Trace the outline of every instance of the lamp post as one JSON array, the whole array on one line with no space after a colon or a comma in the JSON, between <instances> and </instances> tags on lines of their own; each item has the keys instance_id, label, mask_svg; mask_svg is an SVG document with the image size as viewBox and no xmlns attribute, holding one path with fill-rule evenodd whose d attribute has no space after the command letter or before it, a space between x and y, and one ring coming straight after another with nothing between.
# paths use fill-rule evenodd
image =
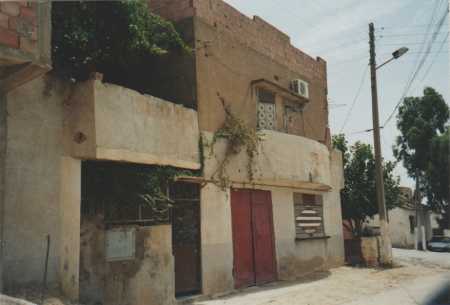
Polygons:
<instances>
[{"instance_id":1,"label":"lamp post","mask_svg":"<svg viewBox=\"0 0 450 305\"><path fill-rule=\"evenodd\" d=\"M392 61L399 58L407 52L409 48L401 48L392 53L393 57L377 67L376 62L375 43L374 24L370 22L369 27L370 59L371 80L372 100L373 129L375 156L376 188L376 193L380 226L380 235L381 239L380 252L380 264L387 266L392 266L392 246L389 234L389 229L387 219L387 213L385 201L384 184L383 178L382 161L380 138L380 130L378 105L377 82L377 78L376 71L383 66Z\"/></svg>"}]
</instances>

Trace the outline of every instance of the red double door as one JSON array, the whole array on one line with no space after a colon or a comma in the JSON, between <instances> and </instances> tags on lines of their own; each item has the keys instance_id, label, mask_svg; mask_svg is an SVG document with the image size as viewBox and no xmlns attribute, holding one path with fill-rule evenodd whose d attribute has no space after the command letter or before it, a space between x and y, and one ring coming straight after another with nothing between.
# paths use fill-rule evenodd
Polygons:
<instances>
[{"instance_id":1,"label":"red double door","mask_svg":"<svg viewBox=\"0 0 450 305\"><path fill-rule=\"evenodd\" d=\"M236 289L265 283L276 280L276 267L272 209L271 194L269 191L254 190L239 190L233 189L231 193L232 226L233 238L234 262L234 276Z\"/></svg>"}]
</instances>

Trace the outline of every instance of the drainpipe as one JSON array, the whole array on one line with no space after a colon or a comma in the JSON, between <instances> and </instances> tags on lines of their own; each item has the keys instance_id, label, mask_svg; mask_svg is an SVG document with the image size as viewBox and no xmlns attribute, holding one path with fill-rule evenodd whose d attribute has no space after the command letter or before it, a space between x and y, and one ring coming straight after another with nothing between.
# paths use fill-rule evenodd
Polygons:
<instances>
[{"instance_id":1,"label":"drainpipe","mask_svg":"<svg viewBox=\"0 0 450 305\"><path fill-rule=\"evenodd\" d=\"M6 110L6 95L0 92L0 293L3 292L3 284L4 246L4 221L5 189L5 179L6 151L7 133Z\"/></svg>"}]
</instances>

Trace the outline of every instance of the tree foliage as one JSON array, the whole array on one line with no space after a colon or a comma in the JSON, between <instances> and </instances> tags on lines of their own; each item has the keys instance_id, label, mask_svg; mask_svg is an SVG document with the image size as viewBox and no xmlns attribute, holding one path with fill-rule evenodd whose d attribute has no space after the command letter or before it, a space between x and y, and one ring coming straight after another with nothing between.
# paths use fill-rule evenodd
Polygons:
<instances>
[{"instance_id":1,"label":"tree foliage","mask_svg":"<svg viewBox=\"0 0 450 305\"><path fill-rule=\"evenodd\" d=\"M357 142L349 147L344 135L338 135L333 137L333 146L343 152L345 186L341 193L343 219L348 220L349 228L355 236L361 236L364 222L369 218L378 213L378 206L376 200L375 161L372 147L368 144ZM393 176L393 171L395 167L395 163L391 162L383 162L383 168L385 195L387 209L391 209L400 205L400 201L399 178Z\"/></svg>"},{"instance_id":2,"label":"tree foliage","mask_svg":"<svg viewBox=\"0 0 450 305\"><path fill-rule=\"evenodd\" d=\"M426 196L428 204L436 211L441 213L445 208L449 206L449 173L450 143L449 141L450 133L448 125L450 114L449 107L446 103L441 94L432 88L425 88L422 97L407 97L402 105L399 109L399 113L397 117L397 125L401 134L397 139L397 144L394 148L394 154L398 160L402 161L410 176L414 178L419 177L419 187L421 192Z\"/></svg>"},{"instance_id":3,"label":"tree foliage","mask_svg":"<svg viewBox=\"0 0 450 305\"><path fill-rule=\"evenodd\" d=\"M104 73L105 77L117 83L124 82L135 73L141 69L147 69L152 58L173 52L189 52L189 49L175 29L173 24L150 12L145 0L131 0L129 1L68 1L54 2L52 6L52 57L54 70L60 76L77 80L84 80L94 71ZM151 74L151 69L146 71Z\"/></svg>"}]
</instances>

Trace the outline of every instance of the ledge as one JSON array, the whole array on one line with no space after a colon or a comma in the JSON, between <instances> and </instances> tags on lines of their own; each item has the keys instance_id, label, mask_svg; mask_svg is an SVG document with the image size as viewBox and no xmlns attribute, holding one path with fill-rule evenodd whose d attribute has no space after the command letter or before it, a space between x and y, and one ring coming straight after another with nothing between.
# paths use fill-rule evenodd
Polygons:
<instances>
[{"instance_id":1,"label":"ledge","mask_svg":"<svg viewBox=\"0 0 450 305\"><path fill-rule=\"evenodd\" d=\"M320 240L332 238L329 236L318 236L316 237L311 237L299 238L295 238L296 241L301 241L316 240Z\"/></svg>"},{"instance_id":2,"label":"ledge","mask_svg":"<svg viewBox=\"0 0 450 305\"><path fill-rule=\"evenodd\" d=\"M275 180L271 180L266 179L262 180L256 180L251 182L247 181L238 181L232 180L231 185L235 187L244 187L258 186L290 188L309 191L316 192L328 192L332 190L331 186L324 184L305 181L294 181L281 179ZM195 183L218 183L219 181L211 179L207 179L203 177L185 176L178 176L175 181L181 181Z\"/></svg>"}]
</instances>

